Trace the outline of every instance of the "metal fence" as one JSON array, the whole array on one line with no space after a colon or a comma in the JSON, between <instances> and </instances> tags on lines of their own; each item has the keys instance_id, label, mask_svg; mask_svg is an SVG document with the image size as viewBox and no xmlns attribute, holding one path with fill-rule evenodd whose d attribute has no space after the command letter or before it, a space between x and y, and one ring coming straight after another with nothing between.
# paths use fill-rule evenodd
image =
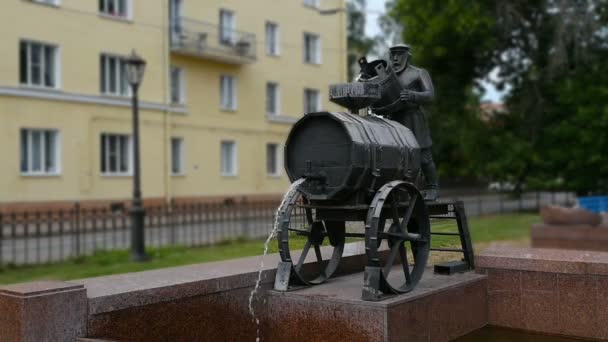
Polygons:
<instances>
[{"instance_id":1,"label":"metal fence","mask_svg":"<svg viewBox=\"0 0 608 342\"><path fill-rule=\"evenodd\" d=\"M131 219L127 210L112 210L106 207L94 208L84 208L77 203L69 210L27 211L0 213L0 266L7 265L41 264L66 260L91 254L99 250L129 249L131 239L130 233ZM239 238L253 239L266 237L272 229L275 213L279 204L279 200L249 202L172 204L146 207L146 247L156 247L176 245L189 246L199 246L210 245L223 241ZM469 217L490 214L534 210L545 204L555 203L564 204L574 201L574 195L567 193L547 193L536 192L525 194L517 199L506 195L484 195L445 199L446 200L458 199L463 201Z\"/></svg>"}]
</instances>

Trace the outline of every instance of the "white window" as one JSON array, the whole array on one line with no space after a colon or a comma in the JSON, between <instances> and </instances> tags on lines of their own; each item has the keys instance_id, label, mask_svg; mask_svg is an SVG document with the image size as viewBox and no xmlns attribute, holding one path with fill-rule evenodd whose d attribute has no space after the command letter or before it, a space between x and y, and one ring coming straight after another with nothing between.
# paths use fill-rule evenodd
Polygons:
<instances>
[{"instance_id":1,"label":"white window","mask_svg":"<svg viewBox=\"0 0 608 342\"><path fill-rule=\"evenodd\" d=\"M125 18L130 18L130 7L131 5L130 0L99 0L99 12L111 16Z\"/></svg>"},{"instance_id":2,"label":"white window","mask_svg":"<svg viewBox=\"0 0 608 342\"><path fill-rule=\"evenodd\" d=\"M124 134L104 134L101 135L101 173L108 175L130 175L132 170L132 157L131 136Z\"/></svg>"},{"instance_id":3,"label":"white window","mask_svg":"<svg viewBox=\"0 0 608 342\"><path fill-rule=\"evenodd\" d=\"M321 110L320 95L319 91L315 89L305 89L304 92L304 113L318 112Z\"/></svg>"},{"instance_id":4,"label":"white window","mask_svg":"<svg viewBox=\"0 0 608 342\"><path fill-rule=\"evenodd\" d=\"M180 175L184 174L184 147L183 138L179 137L171 137L171 171L173 175Z\"/></svg>"},{"instance_id":5,"label":"white window","mask_svg":"<svg viewBox=\"0 0 608 342\"><path fill-rule=\"evenodd\" d=\"M182 23L183 9L183 0L171 0L170 5L169 12L170 10L171 40L173 42L178 42L182 34L183 27Z\"/></svg>"},{"instance_id":6,"label":"white window","mask_svg":"<svg viewBox=\"0 0 608 342\"><path fill-rule=\"evenodd\" d=\"M280 171L281 157L279 145L275 143L270 143L266 145L267 174L271 176L278 176L282 173Z\"/></svg>"},{"instance_id":7,"label":"white window","mask_svg":"<svg viewBox=\"0 0 608 342\"><path fill-rule=\"evenodd\" d=\"M278 24L271 22L267 22L265 31L266 35L266 54L273 56L278 56L280 53L280 39L279 28Z\"/></svg>"},{"instance_id":8,"label":"white window","mask_svg":"<svg viewBox=\"0 0 608 342\"><path fill-rule=\"evenodd\" d=\"M221 109L226 110L237 110L237 91L236 78L232 76L222 75L220 83L220 101Z\"/></svg>"},{"instance_id":9,"label":"white window","mask_svg":"<svg viewBox=\"0 0 608 342\"><path fill-rule=\"evenodd\" d=\"M221 174L224 176L236 176L238 172L237 157L237 149L235 141L221 141Z\"/></svg>"},{"instance_id":10,"label":"white window","mask_svg":"<svg viewBox=\"0 0 608 342\"><path fill-rule=\"evenodd\" d=\"M220 33L219 37L220 43L230 45L234 45L236 41L236 20L234 12L228 10L222 9L220 12Z\"/></svg>"},{"instance_id":11,"label":"white window","mask_svg":"<svg viewBox=\"0 0 608 342\"><path fill-rule=\"evenodd\" d=\"M267 114L272 115L280 115L280 96L279 85L274 82L268 82L266 86L266 110Z\"/></svg>"},{"instance_id":12,"label":"white window","mask_svg":"<svg viewBox=\"0 0 608 342\"><path fill-rule=\"evenodd\" d=\"M317 64L321 64L321 44L319 35L308 33L304 33L304 60L306 63Z\"/></svg>"},{"instance_id":13,"label":"white window","mask_svg":"<svg viewBox=\"0 0 608 342\"><path fill-rule=\"evenodd\" d=\"M52 45L30 41L20 41L20 83L24 85L31 86L51 88L58 88L58 48Z\"/></svg>"},{"instance_id":14,"label":"white window","mask_svg":"<svg viewBox=\"0 0 608 342\"><path fill-rule=\"evenodd\" d=\"M20 134L20 170L22 174L31 175L51 175L60 173L59 164L60 154L58 133L56 130L40 129L21 129Z\"/></svg>"},{"instance_id":15,"label":"white window","mask_svg":"<svg viewBox=\"0 0 608 342\"><path fill-rule=\"evenodd\" d=\"M60 0L33 0L34 2L39 3L51 5L59 5Z\"/></svg>"},{"instance_id":16,"label":"white window","mask_svg":"<svg viewBox=\"0 0 608 342\"><path fill-rule=\"evenodd\" d=\"M129 96L131 92L128 82L127 75L127 67L126 60L124 57L102 54L100 58L100 68L101 92L102 94L118 96Z\"/></svg>"},{"instance_id":17,"label":"white window","mask_svg":"<svg viewBox=\"0 0 608 342\"><path fill-rule=\"evenodd\" d=\"M318 8L320 7L320 0L304 0L304 5L307 6Z\"/></svg>"},{"instance_id":18,"label":"white window","mask_svg":"<svg viewBox=\"0 0 608 342\"><path fill-rule=\"evenodd\" d=\"M176 104L181 104L185 103L185 88L184 73L182 69L178 67L172 66L170 70L170 75L171 103Z\"/></svg>"}]
</instances>

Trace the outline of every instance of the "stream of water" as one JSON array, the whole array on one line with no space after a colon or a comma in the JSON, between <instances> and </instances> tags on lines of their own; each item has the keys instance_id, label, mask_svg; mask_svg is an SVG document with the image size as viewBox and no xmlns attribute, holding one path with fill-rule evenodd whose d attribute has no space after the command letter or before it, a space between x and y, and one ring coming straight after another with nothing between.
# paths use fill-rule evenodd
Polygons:
<instances>
[{"instance_id":1,"label":"stream of water","mask_svg":"<svg viewBox=\"0 0 608 342\"><path fill-rule=\"evenodd\" d=\"M279 220L279 215L281 210L285 205L289 198L297 191L298 187L306 179L302 178L293 182L288 189L283 198L280 205L277 209L275 216L275 221L272 230L269 235L265 242L263 255L261 256L260 265L258 271L258 275L254 289L250 293L248 306L249 312L256 324L256 342L260 342L259 329L259 319L256 317L253 305L253 301L256 294L260 286L263 271L264 267L264 257L267 255L270 241L274 239L277 233L280 221Z\"/></svg>"}]
</instances>

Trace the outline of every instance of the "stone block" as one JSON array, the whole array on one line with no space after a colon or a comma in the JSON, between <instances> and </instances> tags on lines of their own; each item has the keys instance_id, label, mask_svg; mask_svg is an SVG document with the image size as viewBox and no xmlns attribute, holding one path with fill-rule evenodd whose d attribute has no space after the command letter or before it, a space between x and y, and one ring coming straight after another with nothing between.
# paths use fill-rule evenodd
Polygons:
<instances>
[{"instance_id":1,"label":"stone block","mask_svg":"<svg viewBox=\"0 0 608 342\"><path fill-rule=\"evenodd\" d=\"M581 224L595 226L599 225L602 221L601 215L591 212L581 208L569 208L552 205L542 206L540 210L540 215L544 223L554 225L574 225Z\"/></svg>"},{"instance_id":2,"label":"stone block","mask_svg":"<svg viewBox=\"0 0 608 342\"><path fill-rule=\"evenodd\" d=\"M555 331L559 331L558 306L558 291L549 291L523 290L521 293L521 297L520 301L521 305L521 327L527 330L540 332Z\"/></svg>"},{"instance_id":3,"label":"stone block","mask_svg":"<svg viewBox=\"0 0 608 342\"><path fill-rule=\"evenodd\" d=\"M532 247L541 248L571 249L576 250L603 251L608 251L608 229L600 226L596 227L578 224L574 225L562 225L536 224L532 226L531 235L531 241Z\"/></svg>"},{"instance_id":4,"label":"stone block","mask_svg":"<svg viewBox=\"0 0 608 342\"><path fill-rule=\"evenodd\" d=\"M478 272L488 275L488 313L490 325L547 334L568 336L586 339L608 339L608 270L608 253L603 252L511 247L501 246L493 246L478 255ZM509 282L510 276L514 272L520 272L520 284L518 287L513 281Z\"/></svg>"},{"instance_id":5,"label":"stone block","mask_svg":"<svg viewBox=\"0 0 608 342\"><path fill-rule=\"evenodd\" d=\"M283 318L269 329L264 330L271 334L269 341L334 341L338 340L351 341L450 341L487 325L487 297L485 276L470 272L450 276L436 275L429 269L425 274L417 288L410 293L391 297L378 302L361 301L361 273L336 278L324 285L284 293L271 291L268 295L269 311ZM300 322L284 332L278 331L289 322ZM298 326L307 327L305 335L297 333ZM269 322L276 321L272 317Z\"/></svg>"},{"instance_id":6,"label":"stone block","mask_svg":"<svg viewBox=\"0 0 608 342\"><path fill-rule=\"evenodd\" d=\"M594 277L587 275L569 275L559 274L558 279L559 303L558 309L559 317L559 333L566 335L584 337L593 337L596 326L596 313L597 309L596 294L596 285Z\"/></svg>"},{"instance_id":7,"label":"stone block","mask_svg":"<svg viewBox=\"0 0 608 342\"><path fill-rule=\"evenodd\" d=\"M0 311L2 315L0 322L0 335L3 341L30 341L34 342L43 341L71 341L86 335L87 306L86 289L81 285L65 282L49 281L41 281L0 287Z\"/></svg>"}]
</instances>

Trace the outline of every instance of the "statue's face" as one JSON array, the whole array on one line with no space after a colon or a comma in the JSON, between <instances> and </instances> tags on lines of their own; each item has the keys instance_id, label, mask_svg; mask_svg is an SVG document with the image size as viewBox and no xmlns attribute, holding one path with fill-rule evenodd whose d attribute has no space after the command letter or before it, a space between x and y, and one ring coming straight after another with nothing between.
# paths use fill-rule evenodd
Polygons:
<instances>
[{"instance_id":1,"label":"statue's face","mask_svg":"<svg viewBox=\"0 0 608 342\"><path fill-rule=\"evenodd\" d=\"M390 53L390 56L392 68L396 71L395 72L399 73L405 69L407 65L409 57L408 53L405 51L394 51Z\"/></svg>"}]
</instances>

